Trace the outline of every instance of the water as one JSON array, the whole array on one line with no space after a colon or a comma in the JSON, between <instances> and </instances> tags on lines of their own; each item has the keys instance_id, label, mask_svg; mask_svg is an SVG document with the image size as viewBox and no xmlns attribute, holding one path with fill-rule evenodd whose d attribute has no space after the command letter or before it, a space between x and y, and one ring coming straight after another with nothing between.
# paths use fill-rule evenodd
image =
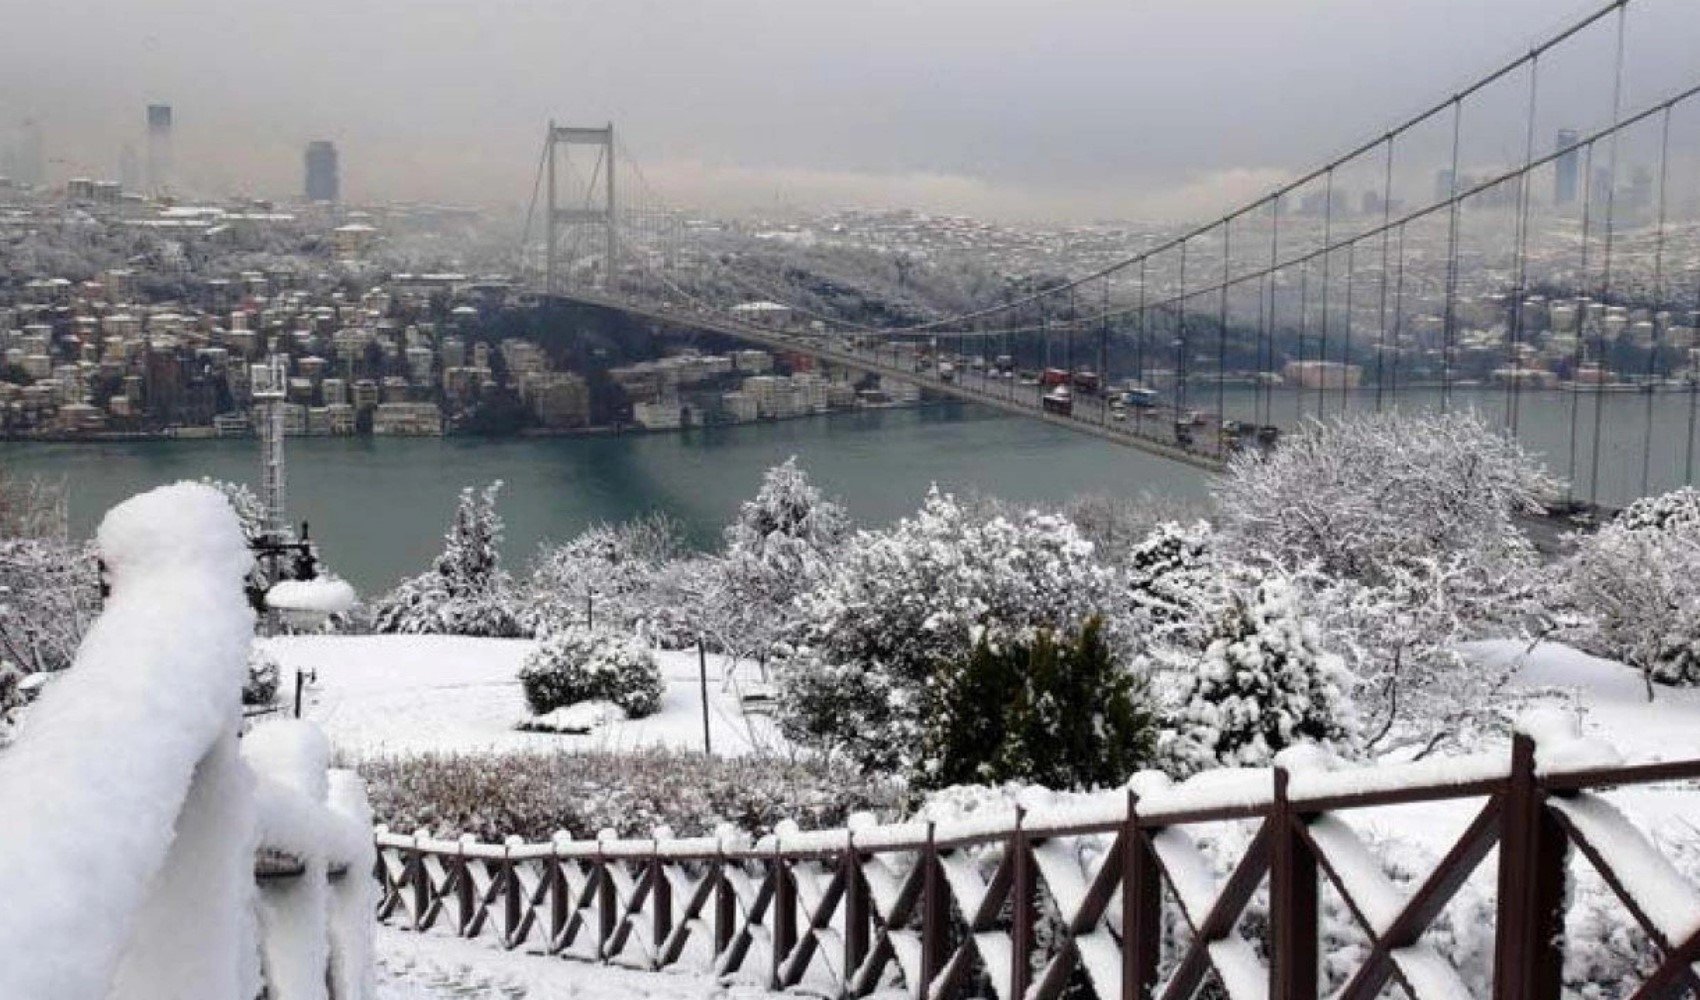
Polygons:
<instances>
[{"instance_id":1,"label":"water","mask_svg":"<svg viewBox=\"0 0 1700 1000\"><path fill-rule=\"evenodd\" d=\"M331 564L368 594L424 568L436 552L460 487L502 479L509 565L518 569L545 539L565 540L597 521L618 521L659 509L680 520L695 545L712 545L741 502L755 493L763 470L795 454L825 491L842 499L861 525L881 525L915 510L931 482L961 494L983 493L1018 501L1061 501L1082 493L1162 496L1184 501L1204 498L1210 477L1192 468L1028 419L997 415L979 407L952 403L917 409L856 412L776 423L621 437L526 439L291 438L289 504L294 519L307 519ZM1519 436L1562 478L1574 471L1576 496L1614 505L1641 494L1647 408L1652 404L1652 450L1645 456L1650 491L1662 491L1686 480L1688 423L1694 399L1688 393L1572 395L1550 391L1525 393L1520 398ZM149 487L185 478L213 477L257 483L257 445L249 440L60 444L0 442L0 462L16 473L65 478L73 530L85 535L113 503ZM1277 391L1272 398L1272 421L1289 427L1303 414L1375 405L1373 388L1350 393ZM1454 389L1453 406L1475 408L1498 427L1508 402L1504 390ZM1228 415L1252 418L1258 397L1247 388L1225 392ZM1401 407L1436 405L1438 391L1408 390L1398 396ZM1214 390L1193 390L1191 404L1214 411ZM1597 471L1592 446L1596 404L1602 430ZM1570 448L1573 410L1578 434L1574 460Z\"/></svg>"},{"instance_id":2,"label":"water","mask_svg":"<svg viewBox=\"0 0 1700 1000\"><path fill-rule=\"evenodd\" d=\"M438 550L459 489L503 479L500 508L507 521L506 557L517 570L544 539L565 540L597 521L618 521L658 509L680 519L695 544L713 545L741 502L755 493L764 470L794 454L824 491L843 500L858 523L879 526L915 510L931 482L960 494L982 493L1020 501L1060 501L1080 493L1156 494L1176 498L1202 498L1208 477L1197 470L1034 421L955 403L915 409L866 411L764 424L618 437L524 439L292 438L288 443L288 506L295 520L306 518L329 563L367 594L423 569ZM129 495L162 483L205 476L258 483L257 443L250 440L58 444L0 442L0 463L16 474L65 477L73 532L90 532L106 509Z\"/></svg>"}]
</instances>

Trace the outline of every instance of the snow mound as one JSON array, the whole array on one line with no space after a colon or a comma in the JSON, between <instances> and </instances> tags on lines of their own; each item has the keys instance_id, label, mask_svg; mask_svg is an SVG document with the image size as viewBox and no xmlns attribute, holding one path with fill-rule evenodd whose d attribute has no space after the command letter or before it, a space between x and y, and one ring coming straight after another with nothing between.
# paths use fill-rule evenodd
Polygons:
<instances>
[{"instance_id":1,"label":"snow mound","mask_svg":"<svg viewBox=\"0 0 1700 1000\"><path fill-rule=\"evenodd\" d=\"M153 971L179 969L177 975L126 996L227 997L252 993L238 948L220 948L239 928L252 886L251 818L239 806L246 776L234 759L234 738L253 622L242 586L252 561L235 514L217 489L182 482L134 497L108 512L96 535L111 589L103 611L85 638L72 668L45 690L0 762L0 938L27 948L27 960L0 960L0 996L103 1000L114 986ZM185 858L198 845L217 851Z\"/></svg>"},{"instance_id":2,"label":"snow mound","mask_svg":"<svg viewBox=\"0 0 1700 1000\"><path fill-rule=\"evenodd\" d=\"M587 734L610 723L627 721L629 715L619 706L607 700L593 700L562 707L540 715L527 717L515 726L519 731L578 735Z\"/></svg>"},{"instance_id":3,"label":"snow mound","mask_svg":"<svg viewBox=\"0 0 1700 1000\"><path fill-rule=\"evenodd\" d=\"M329 615L346 613L355 605L356 593L350 584L340 579L321 578L312 580L286 580L273 585L266 593L265 601L268 607L280 611Z\"/></svg>"}]
</instances>

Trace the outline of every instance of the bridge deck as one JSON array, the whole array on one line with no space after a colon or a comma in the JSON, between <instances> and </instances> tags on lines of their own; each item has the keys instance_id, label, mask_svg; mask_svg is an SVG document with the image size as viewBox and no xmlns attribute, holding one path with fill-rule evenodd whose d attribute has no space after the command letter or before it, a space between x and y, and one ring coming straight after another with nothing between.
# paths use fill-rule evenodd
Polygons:
<instances>
[{"instance_id":1,"label":"bridge deck","mask_svg":"<svg viewBox=\"0 0 1700 1000\"><path fill-rule=\"evenodd\" d=\"M1212 423L1197 428L1198 436L1192 445L1184 445L1176 438L1173 420L1138 413L1129 415L1132 425L1113 419L1104 399L1077 394L1072 415L1043 410L1039 388L968 371L947 382L933 370L915 367L895 352L860 349L826 336L799 335L747 324L710 311L677 312L582 290L563 294L550 294L547 298L625 313L669 326L693 328L753 343L773 350L804 354L855 370L914 383L930 391L1090 435L1209 471L1219 471L1226 465L1217 428Z\"/></svg>"}]
</instances>

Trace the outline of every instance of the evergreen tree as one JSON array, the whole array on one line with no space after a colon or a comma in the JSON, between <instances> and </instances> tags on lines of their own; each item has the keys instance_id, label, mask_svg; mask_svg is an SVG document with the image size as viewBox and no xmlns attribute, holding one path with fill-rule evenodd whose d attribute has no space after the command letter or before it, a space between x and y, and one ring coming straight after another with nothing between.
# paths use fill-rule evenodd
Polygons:
<instances>
[{"instance_id":1,"label":"evergreen tree","mask_svg":"<svg viewBox=\"0 0 1700 1000\"><path fill-rule=\"evenodd\" d=\"M523 633L513 604L510 579L500 566L499 546L504 525L496 509L496 497L502 484L498 479L480 492L470 487L463 489L440 555L426 573L403 582L375 606L373 618L374 632L423 633L498 637L514 637Z\"/></svg>"},{"instance_id":2,"label":"evergreen tree","mask_svg":"<svg viewBox=\"0 0 1700 1000\"><path fill-rule=\"evenodd\" d=\"M1114 659L1098 618L1090 618L1075 637L1059 640L1043 629L1031 641L995 648L983 638L966 659L949 665L941 672L941 703L930 740L934 747L918 780L922 785L938 787L966 783L1031 782L1062 790L1117 785L1153 759L1156 746L1156 719L1148 706L1146 685Z\"/></svg>"},{"instance_id":3,"label":"evergreen tree","mask_svg":"<svg viewBox=\"0 0 1700 1000\"><path fill-rule=\"evenodd\" d=\"M1246 592L1233 593L1203 654L1171 663L1179 682L1178 696L1160 744L1174 771L1190 773L1216 766L1267 766L1276 752L1300 742L1347 743L1352 738L1352 712L1344 690L1347 678L1339 657L1322 650L1315 626L1302 615L1292 586L1282 577L1268 577Z\"/></svg>"}]
</instances>

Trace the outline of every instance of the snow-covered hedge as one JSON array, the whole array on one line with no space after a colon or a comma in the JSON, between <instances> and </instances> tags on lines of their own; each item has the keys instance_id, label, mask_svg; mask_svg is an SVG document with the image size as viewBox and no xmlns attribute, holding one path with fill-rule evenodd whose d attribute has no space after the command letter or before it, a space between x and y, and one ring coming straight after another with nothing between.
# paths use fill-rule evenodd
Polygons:
<instances>
[{"instance_id":1,"label":"snow-covered hedge","mask_svg":"<svg viewBox=\"0 0 1700 1000\"><path fill-rule=\"evenodd\" d=\"M547 840L559 829L584 839L611 828L623 836L648 836L657 825L669 826L680 836L708 835L723 823L757 836L789 818L810 829L842 826L852 812L870 810L889 817L899 808L900 788L888 779L862 776L846 768L813 759L764 756L724 758L658 748L623 752L528 752L456 755L429 754L369 759L359 766L368 786L376 821L405 832L423 828L449 840L467 833L487 842L500 842L511 834L533 842Z\"/></svg>"},{"instance_id":2,"label":"snow-covered hedge","mask_svg":"<svg viewBox=\"0 0 1700 1000\"><path fill-rule=\"evenodd\" d=\"M633 637L608 630L572 625L549 635L527 656L519 675L530 710L539 716L561 707L589 701L605 701L615 703L633 719L653 714L659 708L664 686L656 657L649 647Z\"/></svg>"}]
</instances>

